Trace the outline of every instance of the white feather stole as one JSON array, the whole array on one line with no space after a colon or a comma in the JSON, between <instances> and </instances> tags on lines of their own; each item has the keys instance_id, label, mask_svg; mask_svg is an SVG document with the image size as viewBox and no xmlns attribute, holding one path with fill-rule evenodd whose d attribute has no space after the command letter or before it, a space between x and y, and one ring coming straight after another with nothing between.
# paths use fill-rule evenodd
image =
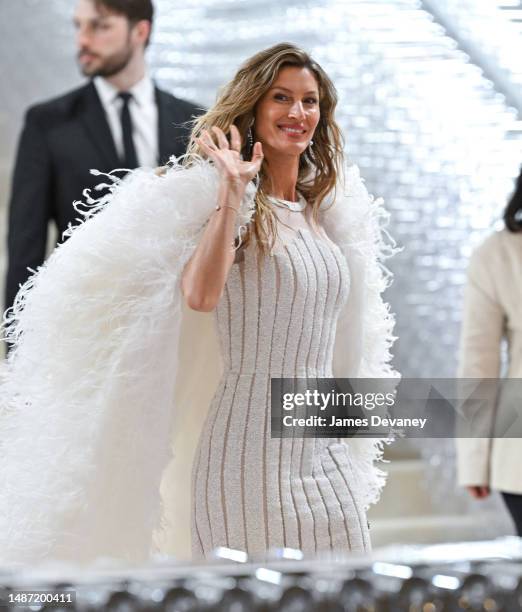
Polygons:
<instances>
[{"instance_id":1,"label":"white feather stole","mask_svg":"<svg viewBox=\"0 0 522 612\"><path fill-rule=\"evenodd\" d=\"M397 379L401 376L391 366L391 348L396 338L393 334L395 319L382 295L392 280L392 275L383 262L399 250L385 229L390 215L385 209L382 198L376 199L369 195L356 164L346 168L344 180L340 181L334 203L323 215L322 224L331 238L343 251L350 270L350 292L347 304L339 317L335 341L333 371L336 378L380 378ZM352 438L347 441L356 474L361 487L360 499L365 509L377 502L386 479L386 473L375 465L382 457L384 444L392 441L391 437L384 439Z\"/></svg>"},{"instance_id":2,"label":"white feather stole","mask_svg":"<svg viewBox=\"0 0 522 612\"><path fill-rule=\"evenodd\" d=\"M210 163L202 162L188 169L175 163L163 177L141 168L120 182L111 176L111 193L97 202L89 198L84 220L19 291L13 310L6 315L6 335L14 346L1 374L0 435L0 563L35 563L56 558L85 563L106 555L130 562L144 562L170 529L176 529L180 557L188 551L191 454L220 372L217 344L212 337L212 316L193 312L184 307L179 284L182 269L195 248L216 201L218 175ZM345 252L359 296L351 297L340 322L336 343L337 376L396 376L389 364L393 321L380 295L389 278L377 261L387 254L378 224L383 207L369 197L354 167L346 175L346 190L323 216L326 230ZM349 443L368 490L361 492L366 505L376 500L384 482L382 473L373 464L382 451L380 441L356 440ZM237 229L249 222L254 212L255 188L251 184L242 203Z\"/></svg>"}]
</instances>

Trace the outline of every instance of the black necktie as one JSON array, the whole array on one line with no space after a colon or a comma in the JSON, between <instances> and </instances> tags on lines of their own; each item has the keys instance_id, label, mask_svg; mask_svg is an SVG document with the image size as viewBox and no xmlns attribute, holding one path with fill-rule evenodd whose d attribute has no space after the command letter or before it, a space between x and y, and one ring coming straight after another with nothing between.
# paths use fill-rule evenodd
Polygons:
<instances>
[{"instance_id":1,"label":"black necktie","mask_svg":"<svg viewBox=\"0 0 522 612\"><path fill-rule=\"evenodd\" d=\"M136 152L132 135L133 131L132 122L129 107L129 103L133 95L127 92L122 92L117 95L123 100L123 105L121 109L121 120L123 140L124 152L123 163L126 169L134 169L138 167L138 164Z\"/></svg>"}]
</instances>

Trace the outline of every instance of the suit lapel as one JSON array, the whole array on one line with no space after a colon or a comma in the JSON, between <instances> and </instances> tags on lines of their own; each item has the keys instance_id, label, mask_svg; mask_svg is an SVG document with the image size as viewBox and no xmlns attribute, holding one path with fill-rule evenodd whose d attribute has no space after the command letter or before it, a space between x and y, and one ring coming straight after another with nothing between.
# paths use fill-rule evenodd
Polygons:
<instances>
[{"instance_id":1,"label":"suit lapel","mask_svg":"<svg viewBox=\"0 0 522 612\"><path fill-rule=\"evenodd\" d=\"M155 93L158 110L158 125L159 163L162 165L166 163L171 155L179 156L185 153L187 140L191 130L182 124L188 119L176 102L174 97L155 87Z\"/></svg>"},{"instance_id":2,"label":"suit lapel","mask_svg":"<svg viewBox=\"0 0 522 612\"><path fill-rule=\"evenodd\" d=\"M99 98L94 84L92 82L86 87L84 100L84 104L81 115L81 120L88 136L94 144L107 167L113 169L121 166L108 122L101 102Z\"/></svg>"},{"instance_id":3,"label":"suit lapel","mask_svg":"<svg viewBox=\"0 0 522 612\"><path fill-rule=\"evenodd\" d=\"M155 87L155 94L158 111L158 141L159 157L158 162L160 165L165 164L172 153L172 143L170 141L173 127L171 123L169 108L169 101L162 91Z\"/></svg>"},{"instance_id":4,"label":"suit lapel","mask_svg":"<svg viewBox=\"0 0 522 612\"><path fill-rule=\"evenodd\" d=\"M186 117L176 103L175 98L155 87L155 96L158 109L158 135L159 163L162 164L166 163L171 155L179 156L185 153L186 140L191 129L182 126ZM103 106L99 98L93 82L85 87L84 102L80 117L87 134L98 151L105 165L112 169L122 166L120 162Z\"/></svg>"}]
</instances>

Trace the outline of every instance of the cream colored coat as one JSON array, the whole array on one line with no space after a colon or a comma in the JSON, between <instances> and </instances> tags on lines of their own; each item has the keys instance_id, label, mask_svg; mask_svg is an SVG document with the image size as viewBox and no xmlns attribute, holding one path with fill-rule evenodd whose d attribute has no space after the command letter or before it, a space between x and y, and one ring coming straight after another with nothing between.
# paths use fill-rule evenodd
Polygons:
<instances>
[{"instance_id":1,"label":"cream colored coat","mask_svg":"<svg viewBox=\"0 0 522 612\"><path fill-rule=\"evenodd\" d=\"M509 350L509 365L507 376L511 378L522 378L522 234L502 230L488 237L473 253L468 270L468 280L465 293L463 323L461 337L459 367L459 377L474 378L496 378L500 377L501 357L501 340L507 338ZM522 438L464 438L457 440L457 471L459 484L464 486L477 485L487 485L499 491L522 494Z\"/></svg>"}]
</instances>

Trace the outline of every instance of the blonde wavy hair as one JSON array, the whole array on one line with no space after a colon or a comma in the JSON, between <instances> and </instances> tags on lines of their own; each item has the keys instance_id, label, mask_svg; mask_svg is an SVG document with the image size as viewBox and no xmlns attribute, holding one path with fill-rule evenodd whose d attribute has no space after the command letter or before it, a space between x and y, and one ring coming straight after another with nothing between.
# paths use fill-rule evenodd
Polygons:
<instances>
[{"instance_id":1,"label":"blonde wavy hair","mask_svg":"<svg viewBox=\"0 0 522 612\"><path fill-rule=\"evenodd\" d=\"M305 51L290 43L280 43L257 53L244 62L232 80L220 90L215 105L195 120L184 163L189 166L198 157L206 157L195 140L205 131L216 125L227 134L232 124L237 127L241 136L243 158L250 159L252 146L248 141L248 132L254 121L257 103L272 86L283 67L292 66L309 69L318 81L320 118L313 137L313 145L300 155L297 189L312 207L313 218L317 223L320 204L330 193L334 193L338 175L341 170L343 161L343 141L341 131L334 118L334 114L337 103L337 92L331 80L324 71ZM256 212L242 243L247 244L253 232L260 250L265 254L272 248L277 236L277 216L267 197L271 183L265 159L259 173L259 181L256 199Z\"/></svg>"}]
</instances>

